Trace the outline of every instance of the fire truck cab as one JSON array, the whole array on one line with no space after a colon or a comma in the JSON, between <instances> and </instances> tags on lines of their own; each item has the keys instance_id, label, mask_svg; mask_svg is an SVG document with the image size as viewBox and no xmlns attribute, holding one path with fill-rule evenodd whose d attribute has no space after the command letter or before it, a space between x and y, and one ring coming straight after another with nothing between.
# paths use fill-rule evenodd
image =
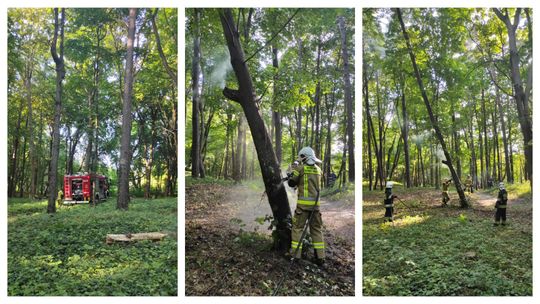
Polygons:
<instances>
[{"instance_id":1,"label":"fire truck cab","mask_svg":"<svg viewBox=\"0 0 540 304\"><path fill-rule=\"evenodd\" d=\"M96 199L96 203L107 199L109 195L109 185L108 178L105 176L97 174L77 173L77 174L64 176L64 200L63 204L79 204L90 203L94 199ZM97 182L97 188L94 192L92 191L94 182Z\"/></svg>"}]
</instances>

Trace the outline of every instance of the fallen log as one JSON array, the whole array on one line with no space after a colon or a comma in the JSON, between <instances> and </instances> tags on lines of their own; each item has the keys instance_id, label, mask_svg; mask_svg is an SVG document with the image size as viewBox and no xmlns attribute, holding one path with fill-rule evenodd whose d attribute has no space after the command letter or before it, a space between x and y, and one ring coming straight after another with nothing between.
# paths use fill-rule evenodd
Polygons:
<instances>
[{"instance_id":1,"label":"fallen log","mask_svg":"<svg viewBox=\"0 0 540 304\"><path fill-rule=\"evenodd\" d=\"M107 234L106 239L106 244L111 244L117 242L134 242L144 240L160 241L168 234L157 232L149 232L147 233L140 233L130 234L132 233L124 234Z\"/></svg>"}]
</instances>

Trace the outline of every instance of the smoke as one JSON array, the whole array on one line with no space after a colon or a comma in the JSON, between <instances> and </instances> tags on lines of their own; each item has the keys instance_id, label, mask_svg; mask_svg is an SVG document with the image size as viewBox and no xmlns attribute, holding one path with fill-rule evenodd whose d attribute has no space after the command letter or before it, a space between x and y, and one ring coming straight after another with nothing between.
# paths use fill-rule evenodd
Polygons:
<instances>
[{"instance_id":1,"label":"smoke","mask_svg":"<svg viewBox=\"0 0 540 304\"><path fill-rule=\"evenodd\" d=\"M436 154L437 158L441 161L446 161L446 158L443 151L441 147L437 145L436 150Z\"/></svg>"},{"instance_id":2,"label":"smoke","mask_svg":"<svg viewBox=\"0 0 540 304\"><path fill-rule=\"evenodd\" d=\"M232 69L230 61L230 56L228 52L224 52L216 57L215 61L216 63L209 77L209 82L211 86L217 86L222 89L225 87L226 79L227 75Z\"/></svg>"},{"instance_id":3,"label":"smoke","mask_svg":"<svg viewBox=\"0 0 540 304\"><path fill-rule=\"evenodd\" d=\"M410 137L411 141L415 143L418 146L422 146L424 142L428 137L429 139L430 133L427 131L421 132L423 133L413 135Z\"/></svg>"}]
</instances>

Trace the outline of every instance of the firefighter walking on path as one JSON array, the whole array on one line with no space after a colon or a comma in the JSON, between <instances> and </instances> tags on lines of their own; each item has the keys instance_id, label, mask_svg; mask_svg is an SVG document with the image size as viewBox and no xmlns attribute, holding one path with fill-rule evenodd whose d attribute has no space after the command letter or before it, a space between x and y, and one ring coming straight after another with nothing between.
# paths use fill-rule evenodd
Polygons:
<instances>
[{"instance_id":1,"label":"firefighter walking on path","mask_svg":"<svg viewBox=\"0 0 540 304\"><path fill-rule=\"evenodd\" d=\"M325 247L322 229L323 224L319 208L319 193L321 181L322 170L315 164L322 162L316 157L312 148L308 147L304 147L299 152L299 161L297 166L293 165L292 175L289 179L288 184L292 187L298 187L298 197L296 209L294 213L291 246L292 254L296 253L295 258L301 258L302 244L303 240L300 240L304 226L311 213L313 213L309 227L312 240L312 244L315 252L315 263L320 266L324 265L325 253Z\"/></svg>"},{"instance_id":2,"label":"firefighter walking on path","mask_svg":"<svg viewBox=\"0 0 540 304\"><path fill-rule=\"evenodd\" d=\"M443 189L442 196L443 207L447 206L447 205L450 200L449 193L448 195L448 190L449 186L452 181L451 179L447 179L442 185Z\"/></svg>"},{"instance_id":3,"label":"firefighter walking on path","mask_svg":"<svg viewBox=\"0 0 540 304\"><path fill-rule=\"evenodd\" d=\"M508 195L503 182L499 182L499 191L497 199L495 206L496 210L495 217L495 221L494 226L498 226L501 223L503 226L506 225L506 215L507 205ZM501 222L502 219L502 224Z\"/></svg>"},{"instance_id":4,"label":"firefighter walking on path","mask_svg":"<svg viewBox=\"0 0 540 304\"><path fill-rule=\"evenodd\" d=\"M386 184L385 195L384 203L385 209L385 216L384 214L385 221L392 222L393 222L393 215L394 211L393 200L398 197L397 196L392 194L393 182L389 180Z\"/></svg>"},{"instance_id":5,"label":"firefighter walking on path","mask_svg":"<svg viewBox=\"0 0 540 304\"><path fill-rule=\"evenodd\" d=\"M470 191L468 192L473 193L473 183L470 175L468 175L466 180L465 183L465 191Z\"/></svg>"}]
</instances>

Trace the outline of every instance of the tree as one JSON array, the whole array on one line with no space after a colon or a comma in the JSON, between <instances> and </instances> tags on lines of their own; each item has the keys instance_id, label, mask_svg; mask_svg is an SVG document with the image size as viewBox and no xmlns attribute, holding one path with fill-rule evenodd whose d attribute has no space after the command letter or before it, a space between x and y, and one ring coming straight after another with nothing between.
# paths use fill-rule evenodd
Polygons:
<instances>
[{"instance_id":1,"label":"tree","mask_svg":"<svg viewBox=\"0 0 540 304\"><path fill-rule=\"evenodd\" d=\"M200 177L200 150L201 152L200 143L200 125L199 121L200 107L200 90L201 92L199 76L201 72L200 71L200 11L195 8L195 19L194 23L195 29L195 35L193 45L192 77L193 106L192 107L192 144L191 149L192 177L196 178Z\"/></svg>"},{"instance_id":2,"label":"tree","mask_svg":"<svg viewBox=\"0 0 540 304\"><path fill-rule=\"evenodd\" d=\"M275 248L282 251L290 249L291 231L289 225L291 217L291 213L286 192L281 180L279 165L264 123L259 113L255 99L255 93L252 80L244 57L242 46L239 40L239 34L235 24L231 9L224 9L220 11L220 18L230 55L231 59L231 63L239 85L239 89L235 90L225 87L223 93L227 98L239 103L243 110L250 128L256 149L268 199L271 206L274 217L277 222L276 231L278 236L276 239Z\"/></svg>"},{"instance_id":3,"label":"tree","mask_svg":"<svg viewBox=\"0 0 540 304\"><path fill-rule=\"evenodd\" d=\"M532 84L532 75L528 76L526 89L523 86L523 82L521 78L519 54L516 39L516 31L520 21L521 8L517 8L514 15L513 22L511 22L508 9L504 9L504 13L495 7L493 10L496 15L505 25L507 29L509 50L510 52L510 74L514 91L514 98L518 111L519 121L524 142L525 169L532 188L532 159L533 155L532 140L532 127L531 114L529 108L529 101ZM532 69L532 64L529 65L528 71Z\"/></svg>"},{"instance_id":4,"label":"tree","mask_svg":"<svg viewBox=\"0 0 540 304\"><path fill-rule=\"evenodd\" d=\"M403 34L409 53L414 72L423 100L428 112L431 123L445 156L446 160L443 161L448 167L451 173L454 184L456 187L460 200L461 207L468 207L469 204L461 187L461 183L457 174L454 169L449 151L447 150L443 135L434 116L432 108L426 93L420 73L416 61L405 25L399 7L396 11L402 30Z\"/></svg>"},{"instance_id":5,"label":"tree","mask_svg":"<svg viewBox=\"0 0 540 304\"><path fill-rule=\"evenodd\" d=\"M349 59L347 43L345 21L345 17L341 16L338 19L338 25L341 37L341 45L343 61L343 72L344 84L345 100L345 104L347 108L347 139L349 159L348 165L349 167L349 176L348 174L349 181L353 182L355 178L354 165L354 136L353 105L351 89L349 66Z\"/></svg>"},{"instance_id":6,"label":"tree","mask_svg":"<svg viewBox=\"0 0 540 304\"><path fill-rule=\"evenodd\" d=\"M56 213L57 183L58 161L59 155L60 131L60 122L62 107L62 82L65 76L64 55L64 37L65 9L62 7L61 14L61 21L58 20L59 16L58 9L54 8L55 21L54 34L51 46L51 54L56 66L56 87L53 130L51 156L51 169L49 173L49 195L47 211L49 213ZM60 35L60 39L59 52L57 51L58 35Z\"/></svg>"},{"instance_id":7,"label":"tree","mask_svg":"<svg viewBox=\"0 0 540 304\"><path fill-rule=\"evenodd\" d=\"M127 210L130 202L129 191L129 176L131 160L131 118L133 82L133 65L134 45L136 25L135 26L137 12L137 8L130 8L129 11L128 27L127 46L127 50L125 64L124 91L123 97L122 120L121 151L120 149L119 171L118 188L117 208Z\"/></svg>"}]
</instances>

